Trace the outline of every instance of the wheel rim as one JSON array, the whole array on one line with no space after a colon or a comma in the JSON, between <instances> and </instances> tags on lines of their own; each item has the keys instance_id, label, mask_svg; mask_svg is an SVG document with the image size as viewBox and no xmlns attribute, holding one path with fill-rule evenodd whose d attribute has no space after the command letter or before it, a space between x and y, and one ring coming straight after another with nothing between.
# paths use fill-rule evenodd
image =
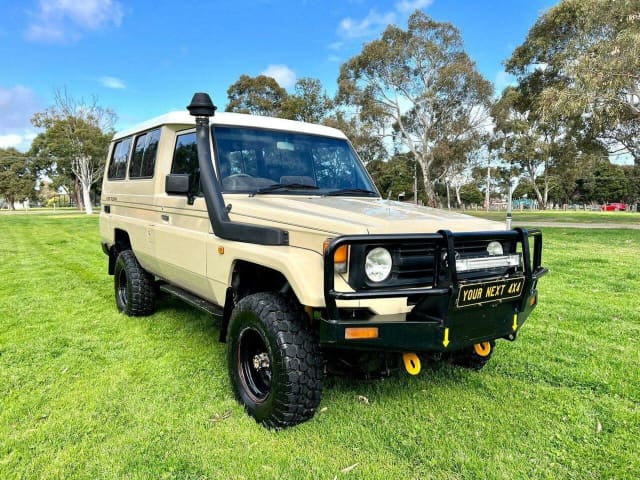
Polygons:
<instances>
[{"instance_id":1,"label":"wheel rim","mask_svg":"<svg viewBox=\"0 0 640 480\"><path fill-rule=\"evenodd\" d=\"M125 308L127 304L127 280L126 273L123 269L119 274L117 278L117 285L116 292L118 299L119 303Z\"/></svg>"},{"instance_id":2,"label":"wheel rim","mask_svg":"<svg viewBox=\"0 0 640 480\"><path fill-rule=\"evenodd\" d=\"M264 402L268 396L271 390L271 380L272 376L271 363L271 358L265 341L262 335L257 330L250 328L246 328L240 335L238 349L238 369L241 381L247 394L251 397L254 402L259 403Z\"/></svg>"}]
</instances>

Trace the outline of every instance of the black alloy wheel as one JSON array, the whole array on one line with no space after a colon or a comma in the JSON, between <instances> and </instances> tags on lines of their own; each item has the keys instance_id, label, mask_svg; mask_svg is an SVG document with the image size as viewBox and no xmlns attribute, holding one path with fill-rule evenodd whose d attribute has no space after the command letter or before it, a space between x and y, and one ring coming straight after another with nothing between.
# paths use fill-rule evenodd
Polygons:
<instances>
[{"instance_id":1,"label":"black alloy wheel","mask_svg":"<svg viewBox=\"0 0 640 480\"><path fill-rule=\"evenodd\" d=\"M322 386L322 360L318 342L305 325L304 314L299 305L271 292L262 292L249 295L241 299L234 309L229 323L227 339L228 345L228 365L230 378L236 397L250 415L258 422L269 428L280 429L298 424L312 418L320 402Z\"/></svg>"}]
</instances>

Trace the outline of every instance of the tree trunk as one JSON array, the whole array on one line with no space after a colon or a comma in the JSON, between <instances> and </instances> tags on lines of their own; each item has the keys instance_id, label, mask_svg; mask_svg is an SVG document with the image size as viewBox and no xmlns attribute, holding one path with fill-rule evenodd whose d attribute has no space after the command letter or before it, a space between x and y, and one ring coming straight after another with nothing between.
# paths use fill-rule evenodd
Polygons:
<instances>
[{"instance_id":1,"label":"tree trunk","mask_svg":"<svg viewBox=\"0 0 640 480\"><path fill-rule=\"evenodd\" d=\"M425 189L425 194L427 198L427 202L428 206L433 207L437 207L436 197L435 192L433 188L433 186L426 176L425 177L424 181Z\"/></svg>"},{"instance_id":2,"label":"tree trunk","mask_svg":"<svg viewBox=\"0 0 640 480\"><path fill-rule=\"evenodd\" d=\"M74 178L74 192L76 200L77 207L80 211L84 210L84 206L82 193L82 189L80 181L77 176L75 177Z\"/></svg>"},{"instance_id":3,"label":"tree trunk","mask_svg":"<svg viewBox=\"0 0 640 480\"><path fill-rule=\"evenodd\" d=\"M539 208L542 210L546 210L546 201L542 193L536 184L534 182L533 186L535 194L539 204Z\"/></svg>"},{"instance_id":4,"label":"tree trunk","mask_svg":"<svg viewBox=\"0 0 640 480\"><path fill-rule=\"evenodd\" d=\"M91 186L90 185L85 183L86 182L82 182L81 186L82 192L83 202L85 210L85 213L89 215L93 213L93 208L90 196L90 190Z\"/></svg>"},{"instance_id":5,"label":"tree trunk","mask_svg":"<svg viewBox=\"0 0 640 480\"><path fill-rule=\"evenodd\" d=\"M448 181L446 184L447 202L447 207L450 211L451 208L450 195L450 187Z\"/></svg>"},{"instance_id":6,"label":"tree trunk","mask_svg":"<svg viewBox=\"0 0 640 480\"><path fill-rule=\"evenodd\" d=\"M490 163L487 167L487 180L485 196L485 207L486 211L489 211L490 205L490 196L491 174L491 170Z\"/></svg>"},{"instance_id":7,"label":"tree trunk","mask_svg":"<svg viewBox=\"0 0 640 480\"><path fill-rule=\"evenodd\" d=\"M425 188L425 193L427 200L427 204L432 207L436 207L436 196L433 187L430 180L429 171L430 162L423 159L418 162L420 166L423 173L423 181Z\"/></svg>"}]
</instances>

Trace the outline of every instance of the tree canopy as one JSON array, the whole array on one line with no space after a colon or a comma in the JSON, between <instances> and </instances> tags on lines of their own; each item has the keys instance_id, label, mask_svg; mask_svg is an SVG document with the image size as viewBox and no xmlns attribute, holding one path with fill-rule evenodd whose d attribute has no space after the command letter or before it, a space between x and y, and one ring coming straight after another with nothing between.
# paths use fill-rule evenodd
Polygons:
<instances>
[{"instance_id":1,"label":"tree canopy","mask_svg":"<svg viewBox=\"0 0 640 480\"><path fill-rule=\"evenodd\" d=\"M33 197L35 185L35 176L28 156L25 155L13 148L8 149L0 149L0 197L3 197L7 204L9 209L14 209L14 203L20 201Z\"/></svg>"},{"instance_id":2,"label":"tree canopy","mask_svg":"<svg viewBox=\"0 0 640 480\"><path fill-rule=\"evenodd\" d=\"M623 146L634 157L636 164L640 164L640 3L630 0L563 0L558 4L542 14L530 31L524 43L516 48L506 65L509 72L517 75L521 86L537 96L540 116L550 119L556 119L566 124L579 121L583 129L606 145L611 153Z\"/></svg>"},{"instance_id":3,"label":"tree canopy","mask_svg":"<svg viewBox=\"0 0 640 480\"><path fill-rule=\"evenodd\" d=\"M339 78L339 99L344 103L357 106L361 120L377 125L381 136L390 135L396 143L413 154L421 167L427 199L431 204L435 204L435 192L433 186L435 153L439 147L465 141L479 134L487 116L487 110L493 87L476 69L475 65L465 52L459 31L452 24L436 22L418 9L409 17L407 31L393 25L388 26L379 39L365 45L362 52L342 65Z\"/></svg>"},{"instance_id":4,"label":"tree canopy","mask_svg":"<svg viewBox=\"0 0 640 480\"><path fill-rule=\"evenodd\" d=\"M235 83L231 85L227 91L229 102L226 108L226 112L232 112L275 117L279 114L283 103L287 95L285 89L280 86L274 78L263 75L252 77L243 74Z\"/></svg>"},{"instance_id":5,"label":"tree canopy","mask_svg":"<svg viewBox=\"0 0 640 480\"><path fill-rule=\"evenodd\" d=\"M299 79L294 86L295 93L289 94L274 78L262 75L252 77L243 74L227 91L229 102L225 110L231 112L282 118L313 123L319 123L323 121L333 108L333 102L324 91L321 82L316 79L307 77Z\"/></svg>"},{"instance_id":6,"label":"tree canopy","mask_svg":"<svg viewBox=\"0 0 640 480\"><path fill-rule=\"evenodd\" d=\"M74 185L71 189L75 191L79 206L83 205L87 214L93 213L90 189L102 177L109 143L113 133L114 114L109 110L100 107L95 99L90 103L72 98L67 92L58 90L55 95L55 105L44 111L34 115L32 122L35 126L46 129L33 142L31 152L37 159L42 168L46 169L48 174L58 179L58 184L65 184L68 180Z\"/></svg>"}]
</instances>

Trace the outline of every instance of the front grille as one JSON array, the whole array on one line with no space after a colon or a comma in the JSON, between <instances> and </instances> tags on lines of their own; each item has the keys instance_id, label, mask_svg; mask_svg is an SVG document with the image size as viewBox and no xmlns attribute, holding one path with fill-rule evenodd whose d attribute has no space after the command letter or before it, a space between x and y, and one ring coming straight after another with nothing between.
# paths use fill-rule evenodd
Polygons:
<instances>
[{"instance_id":1,"label":"front grille","mask_svg":"<svg viewBox=\"0 0 640 480\"><path fill-rule=\"evenodd\" d=\"M455 244L455 249L457 253L462 257L474 257L485 256L487 253L487 246L489 242L485 240L486 241L477 241L459 242Z\"/></svg>"},{"instance_id":2,"label":"front grille","mask_svg":"<svg viewBox=\"0 0 640 480\"><path fill-rule=\"evenodd\" d=\"M436 240L423 240L386 244L377 244L352 246L351 250L349 270L349 283L354 288L419 287L432 286L445 279L447 274L446 247L442 241ZM380 283L369 282L365 277L363 269L364 257L368 251L377 246L383 246L389 250L393 258L393 268L388 279ZM454 246L457 257L482 257L487 255L487 245L493 239L475 240L458 239ZM509 272L501 268L483 271L458 274L459 279L466 280L503 275ZM511 252L513 248L513 243L502 241L505 253ZM440 278L435 279L436 273Z\"/></svg>"},{"instance_id":3,"label":"front grille","mask_svg":"<svg viewBox=\"0 0 640 480\"><path fill-rule=\"evenodd\" d=\"M433 278L435 274L435 260L438 255L438 250L437 246L433 245L404 244L397 247L395 251L396 257L394 261L395 268L393 273L397 281L410 284L417 283L425 284L433 282Z\"/></svg>"}]
</instances>

